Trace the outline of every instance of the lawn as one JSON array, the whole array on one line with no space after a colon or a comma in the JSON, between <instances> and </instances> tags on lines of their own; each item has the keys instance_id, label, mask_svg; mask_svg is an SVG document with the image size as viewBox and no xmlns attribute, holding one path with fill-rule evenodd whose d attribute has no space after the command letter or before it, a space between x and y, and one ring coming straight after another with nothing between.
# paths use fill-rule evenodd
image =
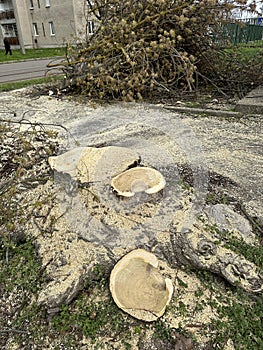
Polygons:
<instances>
[{"instance_id":1,"label":"lawn","mask_svg":"<svg viewBox=\"0 0 263 350\"><path fill-rule=\"evenodd\" d=\"M23 55L20 50L12 50L12 55L5 55L5 51L3 50L0 51L0 62L5 62L29 59L42 58L49 58L59 56L64 56L65 54L65 47L61 47L57 48L47 48L31 49L27 49L25 54Z\"/></svg>"},{"instance_id":2,"label":"lawn","mask_svg":"<svg viewBox=\"0 0 263 350\"><path fill-rule=\"evenodd\" d=\"M243 47L239 49L243 55L249 59L251 59L256 55L260 53L263 53L263 47L259 48L261 47Z\"/></svg>"},{"instance_id":3,"label":"lawn","mask_svg":"<svg viewBox=\"0 0 263 350\"><path fill-rule=\"evenodd\" d=\"M45 84L50 83L51 85L59 80L60 80L64 77L61 75L56 75L58 76L53 76L41 78L32 79L28 80L21 80L23 81L5 83L0 85L0 92L9 91L10 91L23 88L34 85L41 84Z\"/></svg>"},{"instance_id":4,"label":"lawn","mask_svg":"<svg viewBox=\"0 0 263 350\"><path fill-rule=\"evenodd\" d=\"M252 59L257 55L261 53L263 53L263 46L261 47L255 47L241 46L237 46L235 47L226 49L226 52L231 53L236 53L239 57L247 60L251 60Z\"/></svg>"}]
</instances>

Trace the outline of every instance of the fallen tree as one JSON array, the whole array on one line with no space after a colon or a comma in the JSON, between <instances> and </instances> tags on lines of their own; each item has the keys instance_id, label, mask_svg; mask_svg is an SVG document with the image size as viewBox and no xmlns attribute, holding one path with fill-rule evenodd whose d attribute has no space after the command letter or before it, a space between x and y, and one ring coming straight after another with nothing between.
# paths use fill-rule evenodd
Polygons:
<instances>
[{"instance_id":1,"label":"fallen tree","mask_svg":"<svg viewBox=\"0 0 263 350\"><path fill-rule=\"evenodd\" d=\"M177 0L98 0L92 1L88 0L87 20L95 20L95 32L87 41L76 46L68 44L67 51L67 60L62 64L66 79L66 85L73 87L75 91L84 93L91 97L121 99L128 101L139 100L150 96L154 90L170 93L180 90L191 91L195 90L198 79L206 79L205 70L210 57L215 57L214 53L216 48L215 35L218 31L218 26L228 21L234 8L244 9L248 7L247 1L194 0L187 1Z\"/></svg>"}]
</instances>

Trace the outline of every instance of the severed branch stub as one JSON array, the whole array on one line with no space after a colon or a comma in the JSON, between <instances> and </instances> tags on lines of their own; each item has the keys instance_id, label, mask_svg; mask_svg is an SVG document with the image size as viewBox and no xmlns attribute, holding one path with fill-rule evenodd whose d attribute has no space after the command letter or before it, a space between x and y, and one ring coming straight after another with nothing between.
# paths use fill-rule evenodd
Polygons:
<instances>
[{"instance_id":1,"label":"severed branch stub","mask_svg":"<svg viewBox=\"0 0 263 350\"><path fill-rule=\"evenodd\" d=\"M136 318L146 321L154 321L163 315L166 307L170 301L173 293L173 285L171 280L162 276L157 269L158 265L158 261L155 255L143 249L136 249L124 256L114 267L110 276L110 290L115 303L124 311Z\"/></svg>"},{"instance_id":2,"label":"severed branch stub","mask_svg":"<svg viewBox=\"0 0 263 350\"><path fill-rule=\"evenodd\" d=\"M134 196L137 192L144 192L148 194L152 194L158 192L164 188L166 184L166 182L162 174L158 171L152 168L148 167L135 167L125 171L114 177L111 181L111 186L113 190L117 195L125 197L130 197Z\"/></svg>"}]
</instances>

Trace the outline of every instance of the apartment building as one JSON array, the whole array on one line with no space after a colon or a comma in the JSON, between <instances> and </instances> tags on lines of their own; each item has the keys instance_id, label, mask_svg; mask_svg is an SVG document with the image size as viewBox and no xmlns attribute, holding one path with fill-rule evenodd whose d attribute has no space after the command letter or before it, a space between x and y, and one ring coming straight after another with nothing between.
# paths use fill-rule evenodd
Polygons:
<instances>
[{"instance_id":1,"label":"apartment building","mask_svg":"<svg viewBox=\"0 0 263 350\"><path fill-rule=\"evenodd\" d=\"M13 48L34 48L57 47L62 45L67 41L77 37L81 40L92 34L94 26L92 20L87 21L85 14L87 10L87 0L0 0L0 47L3 48L3 38L7 36Z\"/></svg>"}]
</instances>

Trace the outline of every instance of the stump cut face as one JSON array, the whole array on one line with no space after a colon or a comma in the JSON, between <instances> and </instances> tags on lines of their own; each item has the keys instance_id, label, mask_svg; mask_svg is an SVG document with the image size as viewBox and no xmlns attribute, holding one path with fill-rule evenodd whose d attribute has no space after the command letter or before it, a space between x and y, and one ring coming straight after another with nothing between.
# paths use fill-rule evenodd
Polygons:
<instances>
[{"instance_id":1,"label":"stump cut face","mask_svg":"<svg viewBox=\"0 0 263 350\"><path fill-rule=\"evenodd\" d=\"M164 178L160 172L152 168L146 167L135 167L130 169L129 169L114 177L111 182L112 189L120 196L129 197L135 196L134 195L139 192L145 192L149 194L157 193L164 188L166 183Z\"/></svg>"},{"instance_id":2,"label":"stump cut face","mask_svg":"<svg viewBox=\"0 0 263 350\"><path fill-rule=\"evenodd\" d=\"M166 306L169 302L172 296L173 290L173 286L171 280L163 277L158 270L158 261L154 254L142 249L136 249L126 255L116 264L111 273L110 280L110 289L114 300L119 307L126 312L135 317L147 321L153 321L164 314Z\"/></svg>"}]
</instances>

